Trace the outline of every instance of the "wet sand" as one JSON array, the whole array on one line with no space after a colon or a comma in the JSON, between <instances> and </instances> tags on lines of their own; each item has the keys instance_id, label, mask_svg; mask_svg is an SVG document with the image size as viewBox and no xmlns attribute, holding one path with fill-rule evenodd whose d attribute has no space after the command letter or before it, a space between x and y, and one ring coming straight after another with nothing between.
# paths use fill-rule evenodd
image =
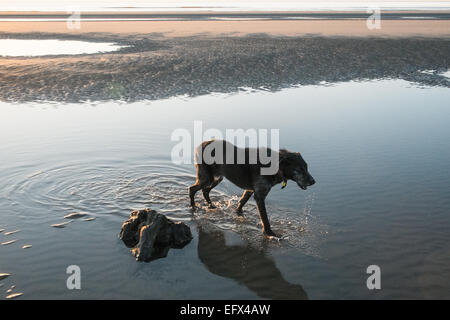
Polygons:
<instances>
[{"instance_id":1,"label":"wet sand","mask_svg":"<svg viewBox=\"0 0 450 320\"><path fill-rule=\"evenodd\" d=\"M232 36L241 36L250 34L261 33L276 36L302 36L309 35L332 36L385 37L409 37L413 36L428 37L450 37L450 20L382 20L380 29L368 29L366 19L359 19L355 20L274 20L212 21L81 21L80 29L68 29L66 21L48 21L42 22L30 21L10 22L0 21L0 33L27 33L31 32L76 34L97 33L136 34L148 35L150 33L157 33L172 37L182 37L198 35L211 36L223 35Z\"/></svg>"},{"instance_id":2,"label":"wet sand","mask_svg":"<svg viewBox=\"0 0 450 320\"><path fill-rule=\"evenodd\" d=\"M322 21L137 21L81 22L81 30L68 30L65 22L0 22L0 38L31 39L66 39L99 42L103 41L114 42L128 47L112 53L62 56L45 56L38 58L0 57L0 100L12 102L39 101L74 102L115 100L134 101L158 99L181 95L197 96L214 92L236 92L244 87L274 91L297 85L313 85L354 80L393 79L403 79L422 85L450 87L449 79L439 74L448 70L450 66L450 20L404 21L390 20L382 21L382 29L373 31L366 28L366 20L326 20Z\"/></svg>"}]
</instances>

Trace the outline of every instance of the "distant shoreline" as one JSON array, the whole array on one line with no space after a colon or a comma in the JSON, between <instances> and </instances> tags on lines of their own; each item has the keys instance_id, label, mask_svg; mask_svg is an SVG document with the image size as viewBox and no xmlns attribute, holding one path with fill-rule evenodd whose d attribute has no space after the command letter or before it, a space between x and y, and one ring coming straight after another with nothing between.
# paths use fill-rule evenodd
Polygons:
<instances>
[{"instance_id":1,"label":"distant shoreline","mask_svg":"<svg viewBox=\"0 0 450 320\"><path fill-rule=\"evenodd\" d=\"M369 29L365 19L329 20L275 20L271 19L265 20L224 20L154 21L142 21L138 20L124 21L91 21L81 20L79 29L68 29L67 18L50 21L0 21L0 38L9 37L13 34L36 33L71 34L104 33L126 35L138 35L159 34L168 37L186 37L199 35L204 36L245 36L251 34L265 34L271 36L286 36L290 37L305 36L348 37L427 37L450 38L450 20L430 20L426 19L404 20L386 20L382 17L380 29Z\"/></svg>"},{"instance_id":2,"label":"distant shoreline","mask_svg":"<svg viewBox=\"0 0 450 320\"><path fill-rule=\"evenodd\" d=\"M345 11L324 10L322 11L219 11L125 11L81 11L80 20L101 20L105 19L112 20L138 20L177 21L196 21L233 20L237 19L242 20L312 20L343 20L366 19L373 14L365 10ZM412 20L416 19L435 20L450 20L450 9L446 10L381 10L382 19L387 20ZM53 20L66 19L71 13L63 11L0 11L0 21L7 19L9 21L29 19L31 20L36 19L52 21Z\"/></svg>"},{"instance_id":3,"label":"distant shoreline","mask_svg":"<svg viewBox=\"0 0 450 320\"><path fill-rule=\"evenodd\" d=\"M0 33L25 33L29 32L58 33L80 33L101 32L123 34L139 34L160 33L166 36L219 35L227 35L240 36L249 34L260 33L277 36L300 36L309 35L332 36L342 36L409 37L413 36L428 37L450 37L450 11L435 11L423 10L421 11L381 11L381 29L368 29L367 20L372 14L364 11L341 11L268 12L253 11L243 12L144 12L100 11L96 12L82 11L79 17L81 25L80 29L69 29L66 22L71 15L66 12L0 12Z\"/></svg>"}]
</instances>

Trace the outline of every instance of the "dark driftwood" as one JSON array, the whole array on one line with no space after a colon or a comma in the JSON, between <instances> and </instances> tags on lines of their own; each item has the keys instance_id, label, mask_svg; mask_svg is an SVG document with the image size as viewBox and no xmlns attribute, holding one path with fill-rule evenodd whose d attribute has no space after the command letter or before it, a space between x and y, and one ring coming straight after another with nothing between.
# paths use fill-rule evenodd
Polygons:
<instances>
[{"instance_id":1,"label":"dark driftwood","mask_svg":"<svg viewBox=\"0 0 450 320\"><path fill-rule=\"evenodd\" d=\"M126 246L132 248L131 251L138 261L149 261L161 258L166 257L170 248L182 248L192 240L192 235L189 227L181 222L176 223L168 219L163 215L149 209L135 210L130 214L130 218L123 223L119 236Z\"/></svg>"}]
</instances>

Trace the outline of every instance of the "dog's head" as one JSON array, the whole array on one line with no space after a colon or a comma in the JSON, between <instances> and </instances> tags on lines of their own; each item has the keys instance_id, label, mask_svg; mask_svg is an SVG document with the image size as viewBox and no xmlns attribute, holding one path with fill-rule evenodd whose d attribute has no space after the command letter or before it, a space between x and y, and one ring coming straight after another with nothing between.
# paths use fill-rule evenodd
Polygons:
<instances>
[{"instance_id":1,"label":"dog's head","mask_svg":"<svg viewBox=\"0 0 450 320\"><path fill-rule=\"evenodd\" d=\"M306 190L308 186L312 186L315 182L314 178L310 174L308 171L307 164L299 153L292 152L282 149L279 154L279 168L284 180L289 179L295 181L301 189Z\"/></svg>"}]
</instances>

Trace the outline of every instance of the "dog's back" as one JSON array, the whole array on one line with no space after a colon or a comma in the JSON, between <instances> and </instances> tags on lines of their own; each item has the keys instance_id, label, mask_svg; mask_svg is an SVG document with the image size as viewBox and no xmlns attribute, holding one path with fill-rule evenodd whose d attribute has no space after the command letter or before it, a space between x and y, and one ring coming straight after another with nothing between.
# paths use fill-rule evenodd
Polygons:
<instances>
[{"instance_id":1,"label":"dog's back","mask_svg":"<svg viewBox=\"0 0 450 320\"><path fill-rule=\"evenodd\" d=\"M194 160L195 164L217 165L221 164L234 165L234 164L241 165L249 165L266 166L268 161L261 156L265 156L273 158L277 155L277 152L266 147L252 148L240 148L229 142L224 140L209 140L203 142L195 148L194 155Z\"/></svg>"},{"instance_id":2,"label":"dog's back","mask_svg":"<svg viewBox=\"0 0 450 320\"><path fill-rule=\"evenodd\" d=\"M275 154L273 150L265 148L240 148L227 141L221 140L210 140L202 143L196 148L194 158L197 168L206 172L211 176L217 178L225 177L240 188L247 189L251 189L256 176L260 175L261 167L266 167L269 165L264 165L261 161L261 154L269 156Z\"/></svg>"}]
</instances>

